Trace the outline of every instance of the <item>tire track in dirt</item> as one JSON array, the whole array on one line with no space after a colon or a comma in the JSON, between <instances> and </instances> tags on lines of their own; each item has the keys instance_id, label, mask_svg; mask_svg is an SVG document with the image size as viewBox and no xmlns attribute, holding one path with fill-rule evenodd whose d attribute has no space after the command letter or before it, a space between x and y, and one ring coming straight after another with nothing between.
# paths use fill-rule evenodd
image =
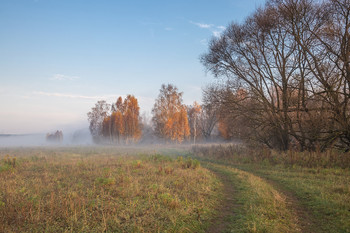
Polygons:
<instances>
[{"instance_id":1,"label":"tire track in dirt","mask_svg":"<svg viewBox=\"0 0 350 233\"><path fill-rule=\"evenodd\" d=\"M237 204L235 199L234 198L236 191L229 177L220 171L209 166L210 167L206 167L211 171L219 178L223 185L223 194L221 202L217 209L217 214L212 221L208 229L207 230L208 233L217 233L228 232L228 228L231 222L232 223L230 220L235 213L235 209L241 205Z\"/></svg>"},{"instance_id":2,"label":"tire track in dirt","mask_svg":"<svg viewBox=\"0 0 350 233\"><path fill-rule=\"evenodd\" d=\"M233 166L231 167L254 175L258 177L273 187L276 191L284 196L287 209L294 215L296 224L298 225L298 229L290 229L300 232L305 232L309 233L318 232L322 232L310 211L304 206L301 203L297 196L291 191L286 189L280 184L276 181L272 180L267 177L263 175ZM233 223L230 219L235 213L235 208L239 208L241 205L237 204L237 200L235 200L235 196L236 190L229 177L221 171L211 166L206 167L213 172L220 179L223 184L223 195L221 203L217 210L218 212L217 216L213 219L211 224L207 231L211 233L228 232L229 225ZM224 166L229 168L232 166L226 165Z\"/></svg>"},{"instance_id":3,"label":"tire track in dirt","mask_svg":"<svg viewBox=\"0 0 350 233\"><path fill-rule=\"evenodd\" d=\"M283 194L286 198L286 203L288 208L293 211L296 217L297 223L301 230L301 232L314 233L323 232L318 225L316 220L314 218L310 210L309 210L304 206L302 205L300 200L292 191L288 190L276 181L269 178L263 175L259 174L251 173L259 177L272 186L279 192Z\"/></svg>"}]
</instances>

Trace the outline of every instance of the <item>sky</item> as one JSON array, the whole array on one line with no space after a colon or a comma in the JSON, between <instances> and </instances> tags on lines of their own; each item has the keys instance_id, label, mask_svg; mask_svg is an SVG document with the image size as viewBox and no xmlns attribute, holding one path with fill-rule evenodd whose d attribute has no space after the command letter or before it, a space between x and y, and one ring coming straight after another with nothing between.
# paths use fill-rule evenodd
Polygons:
<instances>
[{"instance_id":1,"label":"sky","mask_svg":"<svg viewBox=\"0 0 350 233\"><path fill-rule=\"evenodd\" d=\"M184 104L190 104L194 101L201 102L201 91L204 86L215 81L214 77L206 72L199 60L200 55L206 52L211 38L219 36L231 22L241 22L251 13L265 2L264 0L179 0L175 1L167 0L119 0L0 0L0 134L20 134L53 132L58 129L71 130L88 127L87 114L98 100L105 100L110 103L115 102L118 96L134 95L139 101L140 111L150 116L153 105L162 84L174 84L183 94Z\"/></svg>"}]
</instances>

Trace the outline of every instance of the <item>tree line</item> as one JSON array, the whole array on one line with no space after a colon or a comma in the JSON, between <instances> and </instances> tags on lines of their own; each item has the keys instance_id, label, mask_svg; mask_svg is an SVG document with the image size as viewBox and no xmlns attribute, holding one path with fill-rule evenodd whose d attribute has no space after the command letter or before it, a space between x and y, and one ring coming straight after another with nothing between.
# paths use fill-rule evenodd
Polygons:
<instances>
[{"instance_id":1,"label":"tree line","mask_svg":"<svg viewBox=\"0 0 350 233\"><path fill-rule=\"evenodd\" d=\"M231 23L219 38L213 38L210 43L208 52L201 56L201 63L221 81L206 88L209 101L220 105L220 118L218 127L225 138L239 137L245 140L258 142L266 145L271 148L277 148L283 150L294 148L301 150L323 150L334 147L346 150L350 148L350 26L350 0L326 0L322 1L300 0L268 0L264 6L258 9L242 23Z\"/></svg>"},{"instance_id":2,"label":"tree line","mask_svg":"<svg viewBox=\"0 0 350 233\"><path fill-rule=\"evenodd\" d=\"M238 139L251 143L263 144L270 148L282 150L294 149L299 150L325 150L329 148L338 148L347 152L350 148L350 5L350 0L326 0L322 1L302 0L268 0L265 5L254 12L242 23L231 23L219 37L213 37L209 44L207 52L201 56L200 60L207 70L217 77L217 81L203 88L202 106L195 102L190 107L182 103L182 93L172 84L162 86L153 108L151 126L154 135L168 142L195 142L199 140L210 140L217 136L229 140ZM139 141L142 137L142 129L146 123L141 124L137 100L134 96L132 104L125 100L109 105L104 101L99 101L88 115L90 123L90 130L96 142L103 138L115 142Z\"/></svg>"},{"instance_id":3,"label":"tree line","mask_svg":"<svg viewBox=\"0 0 350 233\"><path fill-rule=\"evenodd\" d=\"M162 84L158 98L155 101L152 111L153 116L151 122L152 134L165 142L181 143L184 142L192 142L196 143L196 140L209 139L216 123L216 114L213 114L213 107L209 106L211 103L201 106L196 102L189 106L184 105L182 98L183 93L179 91L177 87L172 84ZM126 144L138 142L143 137L150 137L149 133L143 136L143 128L147 127L147 123L140 115L138 102L137 98L132 95L128 95L124 100L120 96L115 103L109 104L104 100L98 101L87 115L90 124L89 128L94 141L98 143Z\"/></svg>"}]
</instances>

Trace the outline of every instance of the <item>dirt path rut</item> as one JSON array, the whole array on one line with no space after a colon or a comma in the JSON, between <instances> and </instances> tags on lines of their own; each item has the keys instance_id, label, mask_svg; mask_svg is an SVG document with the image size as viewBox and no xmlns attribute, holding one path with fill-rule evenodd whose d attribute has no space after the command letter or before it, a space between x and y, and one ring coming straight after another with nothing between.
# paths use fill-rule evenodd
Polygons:
<instances>
[{"instance_id":1,"label":"dirt path rut","mask_svg":"<svg viewBox=\"0 0 350 233\"><path fill-rule=\"evenodd\" d=\"M214 168L214 166L209 166L208 164L207 168L211 170L221 181L223 185L223 191L222 202L218 208L218 212L217 216L213 219L211 224L207 231L211 233L230 232L229 229L230 224L234 224L234 221L232 219L235 214L235 209L242 207L241 205L237 204L237 200L235 198L235 194L237 191L234 186L228 175L219 170ZM300 203L300 201L293 192L285 189L281 184L276 181L274 181L263 175L254 172L243 170L252 174L253 174L272 186L275 190L283 195L285 199L286 206L290 212L294 215L295 219L298 229L291 229L291 231L304 232L311 233L316 232L320 232L318 228L317 224L313 219L313 217L310 211ZM228 168L231 166L227 166Z\"/></svg>"},{"instance_id":2,"label":"dirt path rut","mask_svg":"<svg viewBox=\"0 0 350 233\"><path fill-rule=\"evenodd\" d=\"M208 167L221 181L223 184L223 193L222 202L221 202L219 207L218 208L218 213L213 220L210 226L207 231L209 233L217 233L228 232L229 224L233 221L229 221L235 213L235 209L240 206L239 205L234 198L235 193L236 191L232 182L228 176L217 170L212 168L213 167Z\"/></svg>"}]
</instances>

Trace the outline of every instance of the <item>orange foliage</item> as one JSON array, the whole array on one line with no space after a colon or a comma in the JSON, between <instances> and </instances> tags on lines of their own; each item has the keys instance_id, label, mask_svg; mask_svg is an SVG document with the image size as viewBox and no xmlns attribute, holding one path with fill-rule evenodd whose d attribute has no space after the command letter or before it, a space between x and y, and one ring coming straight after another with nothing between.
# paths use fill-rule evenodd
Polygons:
<instances>
[{"instance_id":1,"label":"orange foliage","mask_svg":"<svg viewBox=\"0 0 350 233\"><path fill-rule=\"evenodd\" d=\"M110 116L106 116L103 121L102 126L102 135L107 138L108 138L112 141L117 141L119 144L122 140L127 143L130 141L136 142L141 136L141 132L139 120L139 107L137 99L133 95L128 95L123 102L122 97L118 97L116 104L112 106L112 112Z\"/></svg>"},{"instance_id":2,"label":"orange foliage","mask_svg":"<svg viewBox=\"0 0 350 233\"><path fill-rule=\"evenodd\" d=\"M186 108L185 106L182 106L179 113L178 114L178 125L177 136L176 140L179 142L181 142L190 135L190 129L188 121L187 113Z\"/></svg>"},{"instance_id":3,"label":"orange foliage","mask_svg":"<svg viewBox=\"0 0 350 233\"><path fill-rule=\"evenodd\" d=\"M233 125L232 127L233 122L228 118L220 118L218 124L218 129L222 138L225 138L223 139L228 140L232 138L233 137L233 133L232 131Z\"/></svg>"},{"instance_id":4,"label":"orange foliage","mask_svg":"<svg viewBox=\"0 0 350 233\"><path fill-rule=\"evenodd\" d=\"M132 95L128 95L124 101L123 105L124 109L124 115L123 113L124 122L124 126L125 130L124 135L127 141L130 140L136 141L137 140L141 137L141 131L139 121L139 108L137 99L133 96Z\"/></svg>"},{"instance_id":5,"label":"orange foliage","mask_svg":"<svg viewBox=\"0 0 350 233\"><path fill-rule=\"evenodd\" d=\"M186 107L182 103L182 93L179 93L176 87L170 84L166 86L163 84L158 98L156 102L152 111L154 115L152 119L155 126L155 131L159 136L172 141L181 142L186 139L187 139L190 134L190 129L187 116L187 111Z\"/></svg>"},{"instance_id":6,"label":"orange foliage","mask_svg":"<svg viewBox=\"0 0 350 233\"><path fill-rule=\"evenodd\" d=\"M116 139L118 142L119 143L122 136L123 134L124 136L124 131L123 116L121 112L119 111L112 113L112 122L113 126L112 127L113 132L112 135L114 141Z\"/></svg>"},{"instance_id":7,"label":"orange foliage","mask_svg":"<svg viewBox=\"0 0 350 233\"><path fill-rule=\"evenodd\" d=\"M105 117L102 123L102 135L105 137L110 137L111 133L111 118L112 117L108 116L106 117Z\"/></svg>"}]
</instances>

